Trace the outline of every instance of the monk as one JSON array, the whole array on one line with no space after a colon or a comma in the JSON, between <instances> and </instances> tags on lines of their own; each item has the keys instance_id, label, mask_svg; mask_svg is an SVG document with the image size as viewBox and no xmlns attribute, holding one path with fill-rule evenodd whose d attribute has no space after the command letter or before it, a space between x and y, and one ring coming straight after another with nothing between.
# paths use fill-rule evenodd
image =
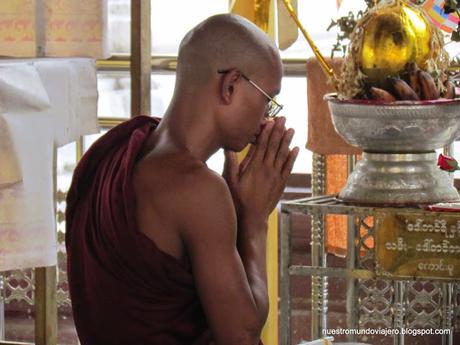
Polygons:
<instances>
[{"instance_id":1,"label":"monk","mask_svg":"<svg viewBox=\"0 0 460 345\"><path fill-rule=\"evenodd\" d=\"M147 116L136 117L116 127L100 138L88 151L77 166L67 200L66 233L69 284L75 323L82 345L139 345L257 345L268 313L266 262L267 219L280 198L298 152L298 148L289 148L295 130L285 128L285 117L274 117L282 107L273 98L280 90L282 67L277 47L266 35L250 22L236 15L224 14L208 18L190 31L180 44L176 83L173 98L161 121ZM207 159L220 148L224 148L226 157L223 177L212 171L206 165ZM235 154L249 144L253 144L246 158L239 164Z\"/></svg>"}]
</instances>

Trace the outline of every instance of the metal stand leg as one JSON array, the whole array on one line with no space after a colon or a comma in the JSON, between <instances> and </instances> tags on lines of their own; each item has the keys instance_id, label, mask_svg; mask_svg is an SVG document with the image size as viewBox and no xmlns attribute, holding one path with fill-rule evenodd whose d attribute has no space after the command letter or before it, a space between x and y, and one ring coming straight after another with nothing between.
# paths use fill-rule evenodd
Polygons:
<instances>
[{"instance_id":1,"label":"metal stand leg","mask_svg":"<svg viewBox=\"0 0 460 345\"><path fill-rule=\"evenodd\" d=\"M453 319L454 314L453 305L453 287L454 289L453 283L442 283L441 285L443 298L442 305L442 329L450 329L450 333L447 335L442 334L442 345L453 345L453 334L454 330Z\"/></svg>"},{"instance_id":2,"label":"metal stand leg","mask_svg":"<svg viewBox=\"0 0 460 345\"><path fill-rule=\"evenodd\" d=\"M347 312L347 329L358 329L359 325L359 310L357 302L357 280L353 278L347 278L346 308ZM356 253L355 240L358 236L359 226L355 226L355 217L350 215L347 218L347 269L351 271L356 268L358 258ZM356 164L356 157L352 155L347 155L347 165L348 175L350 175ZM347 341L357 341L357 336L353 334L347 336Z\"/></svg>"},{"instance_id":3,"label":"metal stand leg","mask_svg":"<svg viewBox=\"0 0 460 345\"><path fill-rule=\"evenodd\" d=\"M406 281L394 281L395 292L394 311L394 327L400 330L400 332L398 335L394 335L394 345L404 345L404 336L402 333L405 323L405 287Z\"/></svg>"},{"instance_id":4,"label":"metal stand leg","mask_svg":"<svg viewBox=\"0 0 460 345\"><path fill-rule=\"evenodd\" d=\"M312 310L311 321L311 336L313 340L323 336L322 331L327 328L328 292L328 282L327 277L316 276L314 274L311 278L311 284L312 288L311 295ZM313 267L327 267L327 258L325 250L325 217L321 214L312 215L311 236L311 263ZM324 194L325 188L326 157L323 155L313 154L313 160L312 183L312 195L316 196Z\"/></svg>"},{"instance_id":5,"label":"metal stand leg","mask_svg":"<svg viewBox=\"0 0 460 345\"><path fill-rule=\"evenodd\" d=\"M5 340L5 317L4 298L4 285L3 274L0 273L0 340Z\"/></svg>"},{"instance_id":6,"label":"metal stand leg","mask_svg":"<svg viewBox=\"0 0 460 345\"><path fill-rule=\"evenodd\" d=\"M347 329L358 329L359 325L359 311L357 302L357 280L353 278L347 278L346 311L347 309ZM354 222L354 216L347 216L348 221L347 224L348 229L347 242L347 269L351 271L356 268L357 258L355 243L355 239L357 236L357 228ZM348 341L352 342L357 340L357 336L353 334L346 337Z\"/></svg>"},{"instance_id":7,"label":"metal stand leg","mask_svg":"<svg viewBox=\"0 0 460 345\"><path fill-rule=\"evenodd\" d=\"M282 212L281 215L281 222L280 237L279 241L280 245L280 318L280 344L290 345L290 317L291 313L290 294L290 278L289 274L290 254L290 217L288 213Z\"/></svg>"},{"instance_id":8,"label":"metal stand leg","mask_svg":"<svg viewBox=\"0 0 460 345\"><path fill-rule=\"evenodd\" d=\"M442 309L443 325L443 329L450 329L451 331L449 335L442 335L442 345L453 345L453 333L454 329L453 320L454 315L453 306L453 283L442 283L443 303ZM455 150L454 141L452 143L444 147L443 152L446 155L450 156L454 156ZM454 173L450 173L450 175L453 183L454 179Z\"/></svg>"},{"instance_id":9,"label":"metal stand leg","mask_svg":"<svg viewBox=\"0 0 460 345\"><path fill-rule=\"evenodd\" d=\"M327 277L315 276L314 274L311 278L312 292L311 300L312 306L311 325L312 335L312 339L316 339L323 336L323 330L327 328L328 295L328 281ZM312 240L311 245L312 267L327 267L327 259L325 251L324 230L324 215L312 216Z\"/></svg>"}]
</instances>

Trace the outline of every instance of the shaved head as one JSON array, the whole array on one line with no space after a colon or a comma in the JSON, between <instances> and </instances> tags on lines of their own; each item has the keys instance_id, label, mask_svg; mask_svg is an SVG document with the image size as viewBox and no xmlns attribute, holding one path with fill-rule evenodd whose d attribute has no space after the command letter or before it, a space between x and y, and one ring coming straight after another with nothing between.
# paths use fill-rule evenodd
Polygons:
<instances>
[{"instance_id":1,"label":"shaved head","mask_svg":"<svg viewBox=\"0 0 460 345\"><path fill-rule=\"evenodd\" d=\"M267 35L251 22L242 17L231 14L223 14L210 17L191 30L184 38L181 43L179 49L176 86L187 83L192 82L198 85L207 81L220 70L236 68L252 78L267 72L267 69L280 64L279 52L275 44Z\"/></svg>"}]
</instances>

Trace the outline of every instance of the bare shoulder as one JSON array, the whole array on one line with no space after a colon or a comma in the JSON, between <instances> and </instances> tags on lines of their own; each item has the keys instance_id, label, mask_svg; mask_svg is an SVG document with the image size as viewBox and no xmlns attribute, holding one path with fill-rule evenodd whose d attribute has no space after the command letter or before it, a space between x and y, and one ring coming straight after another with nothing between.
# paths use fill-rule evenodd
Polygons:
<instances>
[{"instance_id":1,"label":"bare shoulder","mask_svg":"<svg viewBox=\"0 0 460 345\"><path fill-rule=\"evenodd\" d=\"M230 193L227 185L224 179L219 175L205 166L198 166L198 165L189 169L182 174L179 188L187 199L194 199L197 197L203 202L215 200L215 198L221 198L226 196L230 197Z\"/></svg>"},{"instance_id":2,"label":"bare shoulder","mask_svg":"<svg viewBox=\"0 0 460 345\"><path fill-rule=\"evenodd\" d=\"M225 220L225 228L230 227L234 230L226 230L229 235L236 234L236 217L231 196L225 181L221 176L208 169L205 164L183 153L159 155L143 159L135 166L133 179L136 201L137 218L139 229L153 240L160 249L178 258L182 258L187 248L194 241L198 242L201 237L208 237L210 241L214 241L208 234L216 235L216 231L224 231L224 228L218 225ZM231 236L228 241L233 241Z\"/></svg>"},{"instance_id":3,"label":"bare shoulder","mask_svg":"<svg viewBox=\"0 0 460 345\"><path fill-rule=\"evenodd\" d=\"M183 196L188 193L192 193L198 189L204 188L202 192L218 189L226 189L226 183L222 177L210 169L202 162L184 153L175 153L151 158L142 161L137 164L135 171L135 179L139 180L147 190L154 188L160 190L163 185L171 195L179 194ZM175 190L179 192L174 194Z\"/></svg>"},{"instance_id":4,"label":"bare shoulder","mask_svg":"<svg viewBox=\"0 0 460 345\"><path fill-rule=\"evenodd\" d=\"M150 199L156 209L174 208L175 219L179 221L181 217L188 218L206 210L213 211L222 209L227 212L234 211L230 192L226 183L222 176L211 170L202 162L183 153L179 153L161 157L156 157L141 162L136 166L134 178L137 193L143 195L145 199Z\"/></svg>"},{"instance_id":5,"label":"bare shoulder","mask_svg":"<svg viewBox=\"0 0 460 345\"><path fill-rule=\"evenodd\" d=\"M197 166L183 173L174 189L177 191L176 195L178 199L177 204L182 206L180 212L186 221L181 227L186 232L188 228L192 228L194 233L201 233L210 227L204 223L216 223L227 222L232 225L236 217L230 192L224 179L219 175L205 166ZM213 231L218 228L214 227Z\"/></svg>"}]
</instances>

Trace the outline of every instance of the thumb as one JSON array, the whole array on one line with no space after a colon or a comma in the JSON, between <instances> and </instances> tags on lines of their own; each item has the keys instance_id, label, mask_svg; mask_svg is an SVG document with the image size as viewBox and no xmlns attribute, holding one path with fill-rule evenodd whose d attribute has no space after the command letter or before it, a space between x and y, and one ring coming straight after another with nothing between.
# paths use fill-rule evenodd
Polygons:
<instances>
[{"instance_id":1,"label":"thumb","mask_svg":"<svg viewBox=\"0 0 460 345\"><path fill-rule=\"evenodd\" d=\"M223 171L223 176L227 181L228 182L232 184L236 183L236 182L238 178L238 162L237 157L235 152L228 150L224 150L225 159Z\"/></svg>"}]
</instances>

